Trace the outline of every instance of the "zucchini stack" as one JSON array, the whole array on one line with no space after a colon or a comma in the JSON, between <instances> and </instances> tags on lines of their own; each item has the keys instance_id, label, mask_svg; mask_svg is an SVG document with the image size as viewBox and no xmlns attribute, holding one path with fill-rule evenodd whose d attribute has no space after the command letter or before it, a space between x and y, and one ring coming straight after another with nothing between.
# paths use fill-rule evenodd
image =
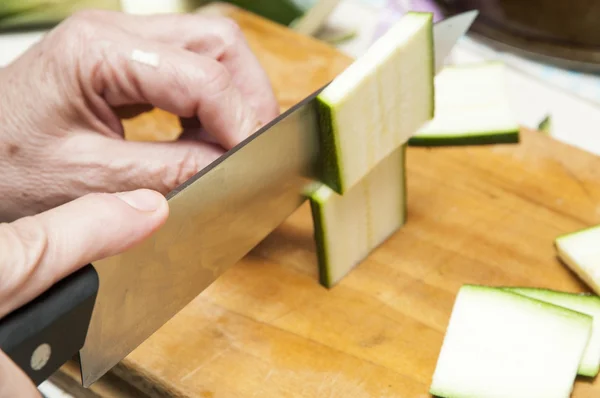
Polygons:
<instances>
[{"instance_id":1,"label":"zucchini stack","mask_svg":"<svg viewBox=\"0 0 600 398\"><path fill-rule=\"evenodd\" d=\"M318 95L319 119L323 155L321 181L311 186L307 193L312 210L318 256L320 283L329 288L336 284L374 249L406 222L406 184L405 153L408 139L434 116L434 73L433 17L431 13L408 12L386 34L381 37L359 58L337 77Z\"/></svg>"},{"instance_id":2,"label":"zucchini stack","mask_svg":"<svg viewBox=\"0 0 600 398\"><path fill-rule=\"evenodd\" d=\"M438 397L451 398L518 398L522 397L567 398L571 396L577 376L592 378L597 376L600 368L600 297L590 294L578 294L528 287L502 287L463 285L457 295L431 382L430 393Z\"/></svg>"}]
</instances>

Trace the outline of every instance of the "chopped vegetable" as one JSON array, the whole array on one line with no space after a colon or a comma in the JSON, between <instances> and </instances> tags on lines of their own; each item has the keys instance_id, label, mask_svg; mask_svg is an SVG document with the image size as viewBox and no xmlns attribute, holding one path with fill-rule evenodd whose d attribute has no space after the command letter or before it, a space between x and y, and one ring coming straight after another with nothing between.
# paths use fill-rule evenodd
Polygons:
<instances>
[{"instance_id":1,"label":"chopped vegetable","mask_svg":"<svg viewBox=\"0 0 600 398\"><path fill-rule=\"evenodd\" d=\"M434 95L433 77L434 67L432 17L430 13L408 12L386 34L379 39L359 58L329 84L318 96L320 116L322 147L325 152L322 181L338 194L344 194L369 173L373 167L407 141L412 134L433 117Z\"/></svg>"},{"instance_id":2,"label":"chopped vegetable","mask_svg":"<svg viewBox=\"0 0 600 398\"><path fill-rule=\"evenodd\" d=\"M430 393L436 396L448 398L514 398L518 397L569 398L580 362L591 335L592 317L558 306L493 287L465 285L460 290L456 299L430 388Z\"/></svg>"},{"instance_id":3,"label":"chopped vegetable","mask_svg":"<svg viewBox=\"0 0 600 398\"><path fill-rule=\"evenodd\" d=\"M121 10L120 0L15 0L0 0L0 29L7 30L35 27L49 27L57 24L77 11L91 8L96 9Z\"/></svg>"},{"instance_id":4,"label":"chopped vegetable","mask_svg":"<svg viewBox=\"0 0 600 398\"><path fill-rule=\"evenodd\" d=\"M356 29L347 29L343 30L322 30L318 32L317 38L330 44L334 45L338 45L343 43L356 37L357 33L358 33Z\"/></svg>"},{"instance_id":5,"label":"chopped vegetable","mask_svg":"<svg viewBox=\"0 0 600 398\"><path fill-rule=\"evenodd\" d=\"M555 291L547 289L516 287L514 288L505 288L506 290L529 297L573 310L593 317L592 335L588 344L579 367L578 374L585 376L594 377L598 374L600 367L600 297L595 295L583 294L577 294Z\"/></svg>"},{"instance_id":6,"label":"chopped vegetable","mask_svg":"<svg viewBox=\"0 0 600 398\"><path fill-rule=\"evenodd\" d=\"M539 123L538 128L538 130L548 135L551 135L552 129L552 119L550 115L548 115Z\"/></svg>"},{"instance_id":7,"label":"chopped vegetable","mask_svg":"<svg viewBox=\"0 0 600 398\"><path fill-rule=\"evenodd\" d=\"M555 240L555 246L557 250L559 258L597 294L600 294L600 225L599 225L561 236Z\"/></svg>"},{"instance_id":8,"label":"chopped vegetable","mask_svg":"<svg viewBox=\"0 0 600 398\"><path fill-rule=\"evenodd\" d=\"M122 5L123 11L127 13L145 15L167 13L184 13L193 11L204 3L209 3L209 0L147 0L143 1L135 0L120 0Z\"/></svg>"},{"instance_id":9,"label":"chopped vegetable","mask_svg":"<svg viewBox=\"0 0 600 398\"><path fill-rule=\"evenodd\" d=\"M341 0L295 0L296 5L302 10L302 15L290 23L288 26L298 32L307 35L313 35L317 33L327 18L333 11L340 1Z\"/></svg>"},{"instance_id":10,"label":"chopped vegetable","mask_svg":"<svg viewBox=\"0 0 600 398\"><path fill-rule=\"evenodd\" d=\"M324 184L316 184L308 194L312 209L320 279L320 283L326 287L331 287L341 280L347 273L364 259L371 251L382 243L406 221L405 149L407 145L403 145L380 163L362 180L343 196L336 193Z\"/></svg>"},{"instance_id":11,"label":"chopped vegetable","mask_svg":"<svg viewBox=\"0 0 600 398\"><path fill-rule=\"evenodd\" d=\"M510 108L506 89L505 70L502 62L494 61L475 64L445 67L437 76L435 80L435 116L431 122L426 125L410 138L409 145L421 146L465 145L482 144L513 143L519 142L519 126Z\"/></svg>"}]
</instances>

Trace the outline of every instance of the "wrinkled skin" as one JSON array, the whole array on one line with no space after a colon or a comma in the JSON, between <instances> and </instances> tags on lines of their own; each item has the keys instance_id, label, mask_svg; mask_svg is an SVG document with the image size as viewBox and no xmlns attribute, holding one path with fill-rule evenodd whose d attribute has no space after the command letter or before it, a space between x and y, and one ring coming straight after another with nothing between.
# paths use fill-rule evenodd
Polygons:
<instances>
[{"instance_id":1,"label":"wrinkled skin","mask_svg":"<svg viewBox=\"0 0 600 398\"><path fill-rule=\"evenodd\" d=\"M169 212L165 194L278 115L278 106L267 76L250 50L236 24L227 19L194 15L133 16L114 12L82 12L66 20L10 65L0 71L0 212L0 318L34 298L60 279L86 264L124 251L148 237L166 221ZM124 141L120 116L149 110L154 107L176 114L182 119L183 133L179 141L160 143ZM0 397L40 397L27 377L0 351Z\"/></svg>"},{"instance_id":2,"label":"wrinkled skin","mask_svg":"<svg viewBox=\"0 0 600 398\"><path fill-rule=\"evenodd\" d=\"M278 107L266 75L247 45L237 25L229 20L195 15L133 16L112 12L85 12L68 19L50 33L38 44L0 73L0 168L2 175L0 182L0 220L5 221L49 209L90 192L114 192L144 187L166 193L278 115ZM123 128L115 110L141 104L157 107L182 117L186 121L197 117L203 129L193 127L184 132L182 139L174 143L131 142L123 140ZM133 51L157 54L158 66L152 66L133 60Z\"/></svg>"}]
</instances>

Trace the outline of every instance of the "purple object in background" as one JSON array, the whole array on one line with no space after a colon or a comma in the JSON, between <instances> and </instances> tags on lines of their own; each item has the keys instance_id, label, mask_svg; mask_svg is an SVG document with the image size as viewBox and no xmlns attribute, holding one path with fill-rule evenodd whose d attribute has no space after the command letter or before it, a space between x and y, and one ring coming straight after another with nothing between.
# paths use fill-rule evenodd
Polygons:
<instances>
[{"instance_id":1,"label":"purple object in background","mask_svg":"<svg viewBox=\"0 0 600 398\"><path fill-rule=\"evenodd\" d=\"M379 18L372 41L375 41L389 30L399 19L403 15L408 11L415 11L432 12L434 23L444 18L441 8L437 5L435 0L388 0L381 10Z\"/></svg>"}]
</instances>

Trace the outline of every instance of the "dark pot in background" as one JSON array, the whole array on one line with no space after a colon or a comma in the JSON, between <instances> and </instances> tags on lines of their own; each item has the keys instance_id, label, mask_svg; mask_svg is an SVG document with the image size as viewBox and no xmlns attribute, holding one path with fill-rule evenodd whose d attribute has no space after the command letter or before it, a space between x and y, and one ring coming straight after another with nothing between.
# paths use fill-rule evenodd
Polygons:
<instances>
[{"instance_id":1,"label":"dark pot in background","mask_svg":"<svg viewBox=\"0 0 600 398\"><path fill-rule=\"evenodd\" d=\"M435 0L450 14L468 10L477 9L480 13L471 30L477 36L500 48L542 61L573 69L600 72L600 0Z\"/></svg>"}]
</instances>

